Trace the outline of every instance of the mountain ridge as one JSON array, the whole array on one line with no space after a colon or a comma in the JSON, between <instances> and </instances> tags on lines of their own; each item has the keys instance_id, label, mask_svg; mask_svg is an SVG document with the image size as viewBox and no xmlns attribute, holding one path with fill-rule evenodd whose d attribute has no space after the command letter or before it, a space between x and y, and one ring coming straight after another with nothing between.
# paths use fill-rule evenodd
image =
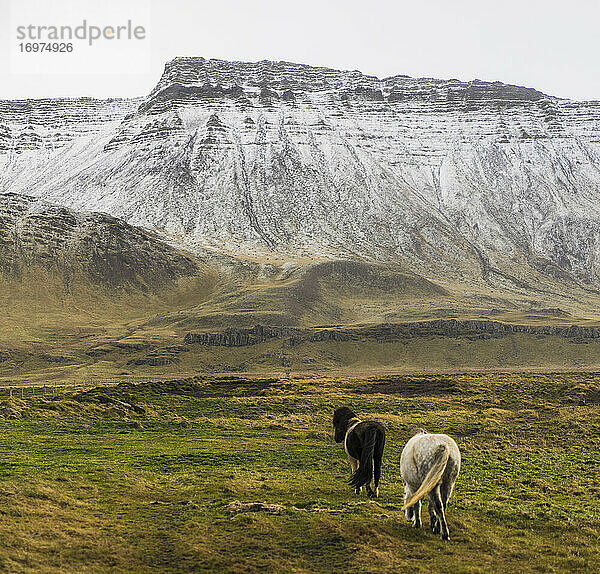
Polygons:
<instances>
[{"instance_id":1,"label":"mountain ridge","mask_svg":"<svg viewBox=\"0 0 600 574\"><path fill-rule=\"evenodd\" d=\"M390 87L398 83L441 85L465 88L471 86L500 87L506 88L506 94L529 95L530 99L548 98L557 100L564 99L545 94L533 88L497 81L488 81L477 79L462 81L454 78L445 80L431 77L414 77L402 74L397 74L380 78L379 76L363 74L360 70L339 70L323 66L316 66L283 60L263 60L254 62L242 61L229 61L215 58L207 59L200 57L176 57L166 63L162 76L157 85L149 95L155 94L165 84L176 81L186 83L205 83L228 84L222 81L228 78L232 85L241 85L253 78L254 85L273 84L273 79L278 71L285 76L276 83L281 83L281 87L289 87L300 84L295 78L298 74L314 84L316 78L325 76L323 86L329 88L333 87L340 88L353 87L357 84L371 83L373 87L378 86Z\"/></svg>"},{"instance_id":2,"label":"mountain ridge","mask_svg":"<svg viewBox=\"0 0 600 574\"><path fill-rule=\"evenodd\" d=\"M392 76L382 79L360 73L284 62L241 63L199 58L177 58L167 63L161 79L147 97L99 115L92 131L74 136L58 149L32 145L17 152L0 150L0 191L28 192L68 207L108 212L133 224L161 230L189 249L203 248L282 257L353 258L400 263L425 276L486 283L502 287L566 281L592 288L597 284L600 255L600 145L600 102L574 102L546 95L534 89L495 82L444 80Z\"/></svg>"}]
</instances>

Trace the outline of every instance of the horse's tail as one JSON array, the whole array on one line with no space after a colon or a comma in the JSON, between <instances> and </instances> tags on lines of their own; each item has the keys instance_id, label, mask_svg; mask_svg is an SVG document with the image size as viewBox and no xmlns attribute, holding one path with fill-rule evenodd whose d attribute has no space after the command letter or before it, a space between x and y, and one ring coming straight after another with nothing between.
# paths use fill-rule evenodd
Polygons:
<instances>
[{"instance_id":1,"label":"horse's tail","mask_svg":"<svg viewBox=\"0 0 600 574\"><path fill-rule=\"evenodd\" d=\"M365 431L365 442L363 446L359 463L359 467L352 475L349 482L355 488L359 488L366 484L370 483L373 475L373 463L374 453L378 432L377 427L371 426Z\"/></svg>"},{"instance_id":2,"label":"horse's tail","mask_svg":"<svg viewBox=\"0 0 600 574\"><path fill-rule=\"evenodd\" d=\"M441 443L436 450L433 464L417 491L407 500L401 510L405 510L415 504L435 488L440 481L444 473L450 454L446 446Z\"/></svg>"}]
</instances>

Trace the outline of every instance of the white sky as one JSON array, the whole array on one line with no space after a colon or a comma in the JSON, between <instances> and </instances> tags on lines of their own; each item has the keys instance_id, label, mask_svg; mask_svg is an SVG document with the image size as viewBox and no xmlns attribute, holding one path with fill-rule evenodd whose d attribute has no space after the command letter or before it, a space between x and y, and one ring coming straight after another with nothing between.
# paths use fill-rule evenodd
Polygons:
<instances>
[{"instance_id":1,"label":"white sky","mask_svg":"<svg viewBox=\"0 0 600 574\"><path fill-rule=\"evenodd\" d=\"M284 60L343 69L355 69L382 77L398 74L444 78L497 80L534 87L549 94L576 99L600 99L600 75L597 62L600 51L600 0L372 0L306 0L293 3L283 0L35 0L0 0L0 98L30 98L85 95L101 97L138 96L147 94L160 78L165 62L179 55L252 61L264 59ZM9 22L10 5L18 5L19 23L68 24L68 18L77 23L84 17L101 25L120 24L114 20L128 17L147 26L149 40L135 45L136 53L128 52L134 44L84 46L69 60L69 54L20 55L13 23ZM56 21L43 21L49 12ZM24 12L31 21L22 22Z\"/></svg>"}]
</instances>

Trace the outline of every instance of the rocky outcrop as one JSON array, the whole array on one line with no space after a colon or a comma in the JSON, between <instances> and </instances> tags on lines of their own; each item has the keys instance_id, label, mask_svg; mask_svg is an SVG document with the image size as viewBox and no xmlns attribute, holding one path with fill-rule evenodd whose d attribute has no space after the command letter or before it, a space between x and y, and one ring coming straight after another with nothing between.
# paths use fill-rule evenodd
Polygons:
<instances>
[{"instance_id":1,"label":"rocky outcrop","mask_svg":"<svg viewBox=\"0 0 600 574\"><path fill-rule=\"evenodd\" d=\"M297 337L303 334L301 330L288 327L273 327L257 325L252 328L244 329L229 328L220 333L189 333L185 335L184 343L188 345L193 344L198 344L210 346L240 347L252 345L264 342L273 339L278 339L288 337Z\"/></svg>"},{"instance_id":2,"label":"rocky outcrop","mask_svg":"<svg viewBox=\"0 0 600 574\"><path fill-rule=\"evenodd\" d=\"M108 99L104 100L85 97L29 100L0 100L0 154L19 154L29 151L42 150L47 151L58 150L82 138L96 136L113 127L140 104L139 100Z\"/></svg>"},{"instance_id":3,"label":"rocky outcrop","mask_svg":"<svg viewBox=\"0 0 600 574\"><path fill-rule=\"evenodd\" d=\"M208 83L201 86L186 86L179 83L175 83L165 87L157 92L153 92L152 96L139 106L138 112L142 113L159 114L176 108L185 105L196 105L205 103L209 103L214 100L230 99L237 100L244 97L244 90L237 85L225 87Z\"/></svg>"},{"instance_id":4,"label":"rocky outcrop","mask_svg":"<svg viewBox=\"0 0 600 574\"><path fill-rule=\"evenodd\" d=\"M326 328L300 329L285 327L267 327L258 325L251 329L239 329L231 328L219 333L188 333L184 340L185 344L197 344L211 346L237 347L257 344L274 339L287 339L287 344L292 346L308 342L347 341L367 341L388 342L405 338L421 336L464 337L484 338L492 336L504 336L520 333L539 336L552 336L576 339L600 339L600 326L582 326L578 325L562 326L545 325L541 326L511 324L487 320L460 320L451 319L377 325L352 328Z\"/></svg>"}]
</instances>

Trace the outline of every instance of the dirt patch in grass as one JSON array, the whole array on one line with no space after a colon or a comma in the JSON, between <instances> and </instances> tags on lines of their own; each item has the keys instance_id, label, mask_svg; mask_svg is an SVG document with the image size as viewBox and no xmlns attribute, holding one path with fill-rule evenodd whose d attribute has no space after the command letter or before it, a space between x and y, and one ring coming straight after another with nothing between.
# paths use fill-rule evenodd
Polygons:
<instances>
[{"instance_id":1,"label":"dirt patch in grass","mask_svg":"<svg viewBox=\"0 0 600 574\"><path fill-rule=\"evenodd\" d=\"M224 511L230 514L235 514L251 512L265 512L271 514L281 514L288 509L283 505L277 504L270 504L259 502L244 503L237 500L235 500L223 507Z\"/></svg>"},{"instance_id":2,"label":"dirt patch in grass","mask_svg":"<svg viewBox=\"0 0 600 574\"><path fill-rule=\"evenodd\" d=\"M206 398L215 398L231 396L257 396L261 395L275 383L279 381L278 379L252 379L233 377L211 379L201 386L198 390L194 392L194 396Z\"/></svg>"},{"instance_id":3,"label":"dirt patch in grass","mask_svg":"<svg viewBox=\"0 0 600 574\"><path fill-rule=\"evenodd\" d=\"M246 503L236 500L229 503L222 508L228 514L235 514L261 512L279 515L288 512L305 512L321 514L330 514L334 515L346 513L365 503L357 503L350 505L350 508L339 508L317 507L304 508L292 505L288 506L280 504L257 502L252 502ZM378 515L381 516L388 516L386 515Z\"/></svg>"}]
</instances>

